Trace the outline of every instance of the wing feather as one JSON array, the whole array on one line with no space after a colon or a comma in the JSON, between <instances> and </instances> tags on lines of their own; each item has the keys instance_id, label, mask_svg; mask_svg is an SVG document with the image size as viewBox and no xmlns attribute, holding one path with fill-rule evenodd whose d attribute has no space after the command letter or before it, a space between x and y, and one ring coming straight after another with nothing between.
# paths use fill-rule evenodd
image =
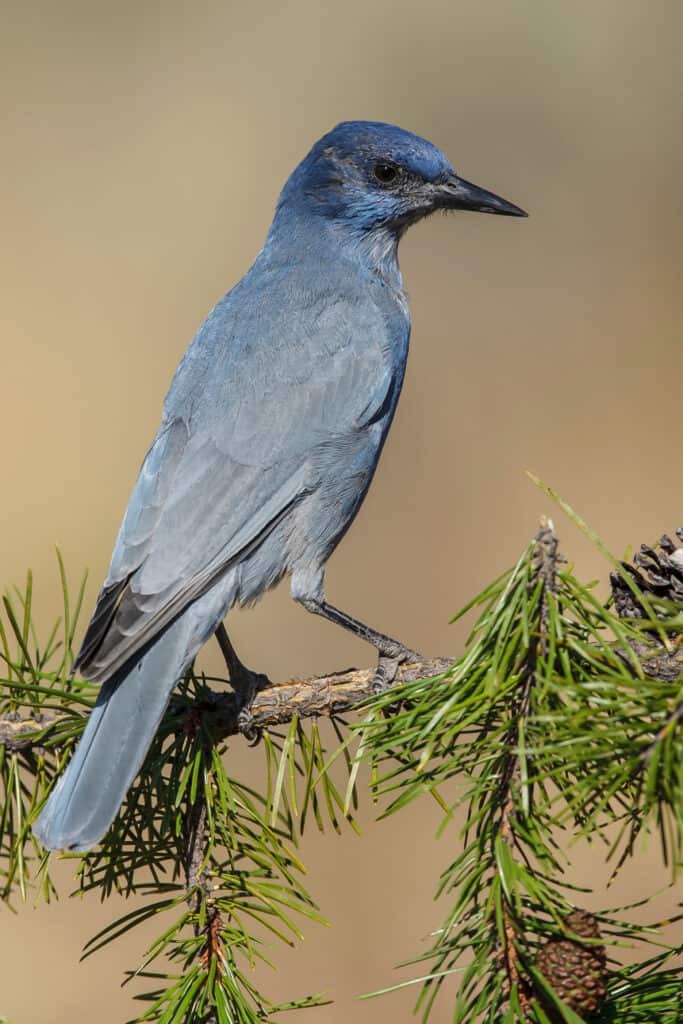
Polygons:
<instances>
[{"instance_id":1,"label":"wing feather","mask_svg":"<svg viewBox=\"0 0 683 1024\"><path fill-rule=\"evenodd\" d=\"M249 296L249 274L212 312L182 360L166 400L163 423L142 465L115 547L110 569L76 663L94 681L105 679L137 653L232 566L252 552L318 482L313 477L316 450L332 445L342 451L347 440L373 425L376 411L385 409L394 374L383 316L376 306L331 284L332 293L303 294L292 286L292 277L272 279L265 273Z\"/></svg>"}]
</instances>

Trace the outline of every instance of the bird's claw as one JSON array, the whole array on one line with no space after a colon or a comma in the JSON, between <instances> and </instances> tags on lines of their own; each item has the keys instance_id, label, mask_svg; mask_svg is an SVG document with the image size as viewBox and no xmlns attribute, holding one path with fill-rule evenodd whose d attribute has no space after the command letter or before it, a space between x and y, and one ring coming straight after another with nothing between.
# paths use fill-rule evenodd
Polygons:
<instances>
[{"instance_id":1,"label":"bird's claw","mask_svg":"<svg viewBox=\"0 0 683 1024\"><path fill-rule=\"evenodd\" d=\"M397 642L393 642L380 649L380 659L385 658L389 660L396 661L397 665L405 663L414 663L424 661L424 656Z\"/></svg>"},{"instance_id":2,"label":"bird's claw","mask_svg":"<svg viewBox=\"0 0 683 1024\"><path fill-rule=\"evenodd\" d=\"M372 685L373 692L377 694L382 692L389 688L394 682L400 665L407 663L416 663L424 660L422 655L396 642L391 647L381 651Z\"/></svg>"},{"instance_id":3,"label":"bird's claw","mask_svg":"<svg viewBox=\"0 0 683 1024\"><path fill-rule=\"evenodd\" d=\"M256 695L260 690L271 684L267 676L244 669L232 683L239 706L237 718L237 729L251 745L256 745L261 737L261 729L256 725L251 706Z\"/></svg>"},{"instance_id":4,"label":"bird's claw","mask_svg":"<svg viewBox=\"0 0 683 1024\"><path fill-rule=\"evenodd\" d=\"M401 660L397 658L391 658L381 654L378 662L374 678L372 684L372 689L375 694L379 694L385 691L391 687L396 677Z\"/></svg>"},{"instance_id":5,"label":"bird's claw","mask_svg":"<svg viewBox=\"0 0 683 1024\"><path fill-rule=\"evenodd\" d=\"M261 738L262 731L260 727L255 724L255 720L253 714L248 706L244 706L240 710L237 717L237 727L239 732L247 741L250 746L256 746Z\"/></svg>"}]
</instances>

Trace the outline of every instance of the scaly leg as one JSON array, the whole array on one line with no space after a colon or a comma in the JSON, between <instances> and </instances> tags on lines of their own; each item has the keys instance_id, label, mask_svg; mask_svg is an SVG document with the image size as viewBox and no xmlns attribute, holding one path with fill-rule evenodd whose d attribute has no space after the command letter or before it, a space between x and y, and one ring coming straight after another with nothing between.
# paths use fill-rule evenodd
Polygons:
<instances>
[{"instance_id":1,"label":"scaly leg","mask_svg":"<svg viewBox=\"0 0 683 1024\"><path fill-rule=\"evenodd\" d=\"M249 707L256 693L260 689L271 682L265 675L252 671L241 662L231 642L224 624L221 622L216 630L215 635L226 663L229 674L230 682L235 692L239 707L238 724L241 732L249 739L255 738Z\"/></svg>"},{"instance_id":2,"label":"scaly leg","mask_svg":"<svg viewBox=\"0 0 683 1024\"><path fill-rule=\"evenodd\" d=\"M395 677L399 665L404 662L414 662L423 660L419 654L391 637L376 631L326 602L315 598L300 598L299 602L310 612L319 615L344 628L359 638L373 645L378 650L379 658L374 684L375 689L379 691L388 687Z\"/></svg>"}]
</instances>

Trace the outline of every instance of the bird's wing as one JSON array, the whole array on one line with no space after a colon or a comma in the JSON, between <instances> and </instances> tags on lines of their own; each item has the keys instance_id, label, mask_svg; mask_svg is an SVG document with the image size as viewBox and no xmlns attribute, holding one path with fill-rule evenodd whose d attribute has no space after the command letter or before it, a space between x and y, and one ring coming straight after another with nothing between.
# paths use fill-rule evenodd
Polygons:
<instances>
[{"instance_id":1,"label":"bird's wing","mask_svg":"<svg viewBox=\"0 0 683 1024\"><path fill-rule=\"evenodd\" d=\"M370 340L357 344L358 318L343 300L330 301L329 296L308 304L307 312L285 318L287 337L267 311L242 315L233 328L228 309L214 311L181 364L166 402L164 422L142 466L115 548L110 569L76 663L93 679L107 678L153 638L232 565L246 557L316 483L311 477L310 455L321 445L334 444L363 427L385 400L392 374L381 345Z\"/></svg>"}]
</instances>

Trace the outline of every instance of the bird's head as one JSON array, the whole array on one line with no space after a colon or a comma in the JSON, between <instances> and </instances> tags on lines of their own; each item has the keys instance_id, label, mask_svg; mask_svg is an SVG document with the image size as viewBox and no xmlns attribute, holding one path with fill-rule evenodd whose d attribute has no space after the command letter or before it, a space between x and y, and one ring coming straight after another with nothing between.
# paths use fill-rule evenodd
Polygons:
<instances>
[{"instance_id":1,"label":"bird's head","mask_svg":"<svg viewBox=\"0 0 683 1024\"><path fill-rule=\"evenodd\" d=\"M392 125L373 122L354 121L341 123L318 141L287 182L280 200L281 207L303 203L307 211L351 228L361 233L388 229L398 237L411 224L438 210L470 210L512 216L526 216L524 211L503 199L458 177L444 154L427 140Z\"/></svg>"}]
</instances>

